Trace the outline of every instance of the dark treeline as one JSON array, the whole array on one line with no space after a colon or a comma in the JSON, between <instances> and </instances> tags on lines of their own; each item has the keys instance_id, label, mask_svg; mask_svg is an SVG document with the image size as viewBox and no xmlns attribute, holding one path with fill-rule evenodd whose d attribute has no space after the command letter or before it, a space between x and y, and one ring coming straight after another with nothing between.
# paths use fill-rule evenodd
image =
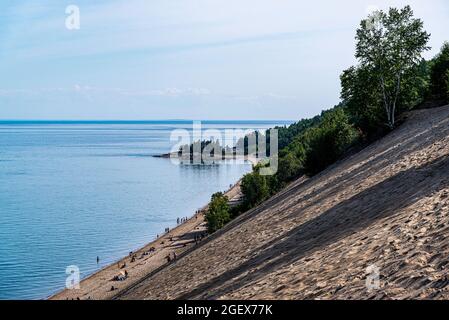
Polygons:
<instances>
[{"instance_id":1,"label":"dark treeline","mask_svg":"<svg viewBox=\"0 0 449 320\"><path fill-rule=\"evenodd\" d=\"M195 156L202 157L208 156L219 159L223 159L227 156L239 156L256 155L261 152L260 157L269 156L269 129L265 132L254 131L241 138L239 138L233 147L227 145L223 145L219 140L199 140L195 141L189 145L185 144L179 148L177 153L179 157L190 157L191 161ZM259 150L261 146L260 142L265 139L264 150Z\"/></svg>"},{"instance_id":2,"label":"dark treeline","mask_svg":"<svg viewBox=\"0 0 449 320\"><path fill-rule=\"evenodd\" d=\"M445 43L437 56L428 62L421 55L428 49L427 45L430 35L423 30L423 22L413 17L413 12L409 5L401 9L390 8L387 12L377 11L362 21L356 33L356 57L359 64L346 69L341 76L341 102L336 106L311 119L305 119L286 127L277 128L279 139L278 170L276 174L271 176L262 176L259 172L261 164L254 167L253 172L244 176L241 187L244 195L244 203L238 208L231 209L224 206L212 206L207 214L209 223L211 217L221 222L210 224L210 231L214 231L223 226L237 215L256 206L286 186L290 182L303 175L312 176L322 171L352 151L358 150L394 129L403 113L416 108L435 107L449 104L449 43ZM212 202L225 199L223 195L214 195Z\"/></svg>"},{"instance_id":3,"label":"dark treeline","mask_svg":"<svg viewBox=\"0 0 449 320\"><path fill-rule=\"evenodd\" d=\"M212 140L198 140L189 145L185 145L179 148L178 152L178 156L189 156L192 161L195 156L199 156L200 157L205 154L211 157L215 157L222 158L227 154L233 154L235 153L234 149L227 146L222 146L219 140L214 141Z\"/></svg>"}]
</instances>

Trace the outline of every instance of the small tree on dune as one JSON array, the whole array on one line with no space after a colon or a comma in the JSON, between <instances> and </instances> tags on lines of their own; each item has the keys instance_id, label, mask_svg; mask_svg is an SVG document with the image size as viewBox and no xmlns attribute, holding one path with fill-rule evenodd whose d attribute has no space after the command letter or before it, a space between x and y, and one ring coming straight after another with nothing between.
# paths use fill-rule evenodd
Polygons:
<instances>
[{"instance_id":1,"label":"small tree on dune","mask_svg":"<svg viewBox=\"0 0 449 320\"><path fill-rule=\"evenodd\" d=\"M230 212L230 208L228 203L228 199L223 193L219 192L212 195L208 210L205 217L208 227L209 232L212 233L220 229L227 223L231 220Z\"/></svg>"}]
</instances>

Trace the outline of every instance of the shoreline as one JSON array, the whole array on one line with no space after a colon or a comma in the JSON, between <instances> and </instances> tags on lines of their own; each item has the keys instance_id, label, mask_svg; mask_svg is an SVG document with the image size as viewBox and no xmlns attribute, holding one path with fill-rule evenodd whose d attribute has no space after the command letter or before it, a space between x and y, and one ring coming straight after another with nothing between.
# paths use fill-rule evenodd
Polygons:
<instances>
[{"instance_id":1,"label":"shoreline","mask_svg":"<svg viewBox=\"0 0 449 320\"><path fill-rule=\"evenodd\" d=\"M175 232L178 228L186 224L193 218L197 215L196 214L188 220L182 223L181 223L172 229L171 228L169 233L164 233L152 241L147 243L135 250L130 252L138 253L144 251L148 247L152 246L157 245L158 240L161 240L171 233ZM95 271L95 272L80 280L80 286L83 282L92 280L92 278L103 272L107 269L117 265L126 261L126 259L129 259L129 256L125 256L117 259L117 260ZM57 292L46 297L45 300L61 300L57 297L64 293L70 289L62 289ZM76 291L78 290L73 290Z\"/></svg>"},{"instance_id":2,"label":"shoreline","mask_svg":"<svg viewBox=\"0 0 449 320\"><path fill-rule=\"evenodd\" d=\"M139 282L148 274L171 263L166 261L169 254L173 260L174 254L178 256L188 250L197 245L203 237L207 237L207 229L204 217L210 203L208 203L196 212L193 216L187 217L187 220L179 224L168 232L164 233L154 240L146 244L129 255L121 258L114 262L98 270L80 281L80 289L63 289L43 299L46 300L105 300L112 299L129 288ZM240 196L240 188L241 178L224 193L228 197L230 201ZM124 276L125 269L128 275L124 281L114 281L113 278L117 276ZM113 286L115 289L111 290Z\"/></svg>"}]
</instances>

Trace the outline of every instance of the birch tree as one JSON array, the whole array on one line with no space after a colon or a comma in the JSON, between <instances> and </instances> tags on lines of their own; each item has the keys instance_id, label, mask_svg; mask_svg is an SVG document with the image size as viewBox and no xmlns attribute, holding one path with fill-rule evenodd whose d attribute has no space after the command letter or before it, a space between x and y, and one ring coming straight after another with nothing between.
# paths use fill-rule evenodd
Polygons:
<instances>
[{"instance_id":1,"label":"birch tree","mask_svg":"<svg viewBox=\"0 0 449 320\"><path fill-rule=\"evenodd\" d=\"M360 27L357 31L356 39L357 43L356 48L356 57L360 63L360 67L365 68L374 74L378 82L383 104L387 118L387 124L391 129L394 128L397 104L401 94L401 86L406 76L422 61L422 53L430 48L427 45L430 35L423 30L423 23L420 19L414 18L412 9L409 5L402 9L390 8L387 12L381 11L377 11L372 14L366 19L362 21Z\"/></svg>"}]
</instances>

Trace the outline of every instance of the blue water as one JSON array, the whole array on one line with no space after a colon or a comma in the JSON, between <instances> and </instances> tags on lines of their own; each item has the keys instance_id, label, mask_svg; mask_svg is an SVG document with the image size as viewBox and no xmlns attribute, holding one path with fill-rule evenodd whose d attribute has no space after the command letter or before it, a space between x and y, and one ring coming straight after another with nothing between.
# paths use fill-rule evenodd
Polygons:
<instances>
[{"instance_id":1,"label":"blue water","mask_svg":"<svg viewBox=\"0 0 449 320\"><path fill-rule=\"evenodd\" d=\"M190 121L116 122L15 122L1 121L0 129L0 299L39 299L47 297L65 286L66 266L77 265L84 277L151 241L166 228L175 226L177 217L190 216L194 211L207 203L212 193L225 190L252 167L248 164L240 165L230 162L214 166L188 166L176 165L167 159L155 158L150 156L170 151L172 144L169 139L172 129L191 128ZM215 122L203 122L203 128L268 128L280 123L260 122ZM100 265L96 263L96 256L100 256Z\"/></svg>"}]
</instances>

